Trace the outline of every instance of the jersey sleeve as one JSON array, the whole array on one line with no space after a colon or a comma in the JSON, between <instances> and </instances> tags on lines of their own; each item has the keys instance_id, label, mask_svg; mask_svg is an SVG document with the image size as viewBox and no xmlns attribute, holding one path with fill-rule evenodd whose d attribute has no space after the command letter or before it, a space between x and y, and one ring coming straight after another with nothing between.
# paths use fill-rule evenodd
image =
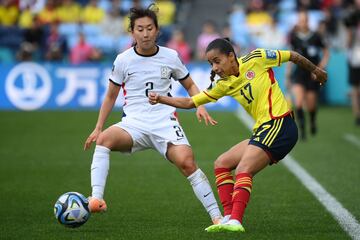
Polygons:
<instances>
[{"instance_id":1,"label":"jersey sleeve","mask_svg":"<svg viewBox=\"0 0 360 240\"><path fill-rule=\"evenodd\" d=\"M176 55L176 57L174 59L174 68L172 74L172 76L175 80L180 81L185 79L189 76L189 72L185 66L181 61L178 55Z\"/></svg>"},{"instance_id":2,"label":"jersey sleeve","mask_svg":"<svg viewBox=\"0 0 360 240\"><path fill-rule=\"evenodd\" d=\"M215 102L222 97L225 96L225 93L219 85L217 85L211 89L208 89L201 92L200 93L193 96L192 99L196 107L211 102Z\"/></svg>"},{"instance_id":3,"label":"jersey sleeve","mask_svg":"<svg viewBox=\"0 0 360 240\"><path fill-rule=\"evenodd\" d=\"M260 49L262 56L262 57L257 60L261 62L259 63L264 66L266 68L276 67L281 65L282 63L287 62L289 61L290 57L290 51L286 50L272 50Z\"/></svg>"},{"instance_id":4,"label":"jersey sleeve","mask_svg":"<svg viewBox=\"0 0 360 240\"><path fill-rule=\"evenodd\" d=\"M123 82L125 77L124 70L124 65L123 61L122 61L120 56L118 56L115 60L112 67L112 70L110 74L109 79L110 81L117 85L122 85Z\"/></svg>"}]
</instances>

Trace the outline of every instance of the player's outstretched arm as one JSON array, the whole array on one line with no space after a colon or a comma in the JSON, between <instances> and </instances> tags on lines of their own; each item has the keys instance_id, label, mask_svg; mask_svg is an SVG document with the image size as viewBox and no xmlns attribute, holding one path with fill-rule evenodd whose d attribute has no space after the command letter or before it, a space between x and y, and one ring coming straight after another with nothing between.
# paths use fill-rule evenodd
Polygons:
<instances>
[{"instance_id":1,"label":"player's outstretched arm","mask_svg":"<svg viewBox=\"0 0 360 240\"><path fill-rule=\"evenodd\" d=\"M115 83L109 82L109 86L107 92L107 93L103 102L100 109L98 119L95 128L86 140L84 144L84 150L85 150L89 149L92 143L95 142L102 131L103 126L114 105L120 90L120 86L113 84Z\"/></svg>"},{"instance_id":2,"label":"player's outstretched arm","mask_svg":"<svg viewBox=\"0 0 360 240\"><path fill-rule=\"evenodd\" d=\"M320 83L320 85L324 85L327 80L327 72L313 64L312 62L300 54L294 51L290 51L290 61L311 72L312 76L312 78Z\"/></svg>"},{"instance_id":3,"label":"player's outstretched arm","mask_svg":"<svg viewBox=\"0 0 360 240\"><path fill-rule=\"evenodd\" d=\"M216 125L217 123L217 121L213 119L207 111L205 107L205 106L201 106L203 105L197 107L196 115L199 122L201 122L203 119L206 125L210 124L209 123L212 125ZM187 91L190 96L193 96L199 93L200 92L198 88L190 76L188 76L188 77L180 82L182 85Z\"/></svg>"},{"instance_id":4,"label":"player's outstretched arm","mask_svg":"<svg viewBox=\"0 0 360 240\"><path fill-rule=\"evenodd\" d=\"M150 92L149 95L149 100L150 104L154 105L155 104L160 103L172 106L177 108L188 109L195 108L195 105L191 98L182 97L180 98L176 97L160 96L159 94L152 92Z\"/></svg>"}]
</instances>

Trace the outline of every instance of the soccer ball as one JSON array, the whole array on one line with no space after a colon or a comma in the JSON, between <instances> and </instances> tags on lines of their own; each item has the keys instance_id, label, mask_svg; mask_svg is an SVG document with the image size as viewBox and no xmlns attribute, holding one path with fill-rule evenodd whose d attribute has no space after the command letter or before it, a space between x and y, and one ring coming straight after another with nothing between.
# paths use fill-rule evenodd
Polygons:
<instances>
[{"instance_id":1,"label":"soccer ball","mask_svg":"<svg viewBox=\"0 0 360 240\"><path fill-rule=\"evenodd\" d=\"M54 208L54 212L55 216L59 222L63 225L67 227L75 228L80 226L84 224L88 220L90 216L90 212L88 206L88 200L82 194L75 192L67 192L59 197L55 204Z\"/></svg>"}]
</instances>

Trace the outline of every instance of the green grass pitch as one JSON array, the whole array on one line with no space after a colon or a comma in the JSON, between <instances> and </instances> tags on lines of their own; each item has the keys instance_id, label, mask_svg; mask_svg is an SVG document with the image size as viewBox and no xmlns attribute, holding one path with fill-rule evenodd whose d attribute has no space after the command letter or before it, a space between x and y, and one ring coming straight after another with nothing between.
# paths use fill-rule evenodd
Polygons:
<instances>
[{"instance_id":1,"label":"green grass pitch","mask_svg":"<svg viewBox=\"0 0 360 240\"><path fill-rule=\"evenodd\" d=\"M128 239L315 239L351 239L325 209L281 163L275 166L269 167L255 177L252 196L244 218L245 234L210 234L203 231L210 223L210 219L194 195L188 182L173 165L164 160L158 153L150 150L129 156L117 153L111 153L111 164L105 196L108 206L108 212L104 214L92 215L87 223L78 229L68 229L57 223L53 213L53 206L57 198L63 193L69 191L79 191L87 197L90 193L90 169L92 150L83 152L83 142L94 127L98 112L73 112L0 112L0 239ZM350 109L325 107L320 109L319 118L319 134L305 142L299 142L291 154L334 197L359 220L360 216L360 167L359 148L344 140L344 134L353 134L360 140L360 129L353 125ZM193 112L181 111L180 120L193 147L198 164L208 176L215 192L212 165L217 156L241 140L250 136L249 132L233 113L221 112L212 112L213 117L219 121L219 125L215 127L208 127L198 123ZM121 113L115 112L110 115L109 124L120 120Z\"/></svg>"}]
</instances>

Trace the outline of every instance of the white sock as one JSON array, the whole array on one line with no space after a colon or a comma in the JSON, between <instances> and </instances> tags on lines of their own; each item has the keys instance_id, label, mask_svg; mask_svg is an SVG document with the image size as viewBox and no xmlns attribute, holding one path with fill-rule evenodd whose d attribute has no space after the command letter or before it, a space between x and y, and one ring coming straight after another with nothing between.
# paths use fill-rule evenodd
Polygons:
<instances>
[{"instance_id":1,"label":"white sock","mask_svg":"<svg viewBox=\"0 0 360 240\"><path fill-rule=\"evenodd\" d=\"M241 225L241 223L236 219L231 219L224 224L228 225Z\"/></svg>"},{"instance_id":2,"label":"white sock","mask_svg":"<svg viewBox=\"0 0 360 240\"><path fill-rule=\"evenodd\" d=\"M198 169L188 177L186 178L189 180L192 187L197 197L203 205L206 210L209 214L211 218L212 219L216 219L221 217L221 213L208 180L206 176L201 170L202 169Z\"/></svg>"},{"instance_id":3,"label":"white sock","mask_svg":"<svg viewBox=\"0 0 360 240\"><path fill-rule=\"evenodd\" d=\"M92 197L98 198L99 199L103 199L104 191L109 168L110 151L111 150L103 146L97 145L96 145L91 166L91 179L92 193Z\"/></svg>"},{"instance_id":4,"label":"white sock","mask_svg":"<svg viewBox=\"0 0 360 240\"><path fill-rule=\"evenodd\" d=\"M230 219L231 215L225 215L221 221L221 224L223 224L227 223Z\"/></svg>"}]
</instances>

